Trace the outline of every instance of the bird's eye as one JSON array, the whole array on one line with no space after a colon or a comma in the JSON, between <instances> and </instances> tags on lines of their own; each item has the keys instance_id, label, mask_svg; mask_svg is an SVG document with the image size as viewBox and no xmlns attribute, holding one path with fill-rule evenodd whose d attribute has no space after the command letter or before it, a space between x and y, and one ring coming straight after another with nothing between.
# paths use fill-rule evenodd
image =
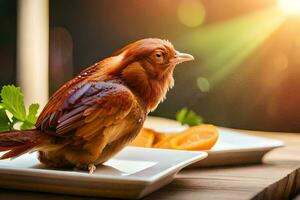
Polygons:
<instances>
[{"instance_id":1,"label":"bird's eye","mask_svg":"<svg viewBox=\"0 0 300 200\"><path fill-rule=\"evenodd\" d=\"M161 51L157 51L155 52L154 52L153 56L152 56L155 61L156 62L160 64L164 62L164 56L162 52Z\"/></svg>"}]
</instances>

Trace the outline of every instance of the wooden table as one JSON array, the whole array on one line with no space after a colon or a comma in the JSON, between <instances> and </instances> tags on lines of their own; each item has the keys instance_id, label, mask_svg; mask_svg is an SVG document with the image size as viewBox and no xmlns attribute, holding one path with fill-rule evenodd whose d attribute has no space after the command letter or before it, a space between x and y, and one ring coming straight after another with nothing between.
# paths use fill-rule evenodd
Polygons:
<instances>
[{"instance_id":1,"label":"wooden table","mask_svg":"<svg viewBox=\"0 0 300 200\"><path fill-rule=\"evenodd\" d=\"M281 200L294 198L300 200L300 196L296 197L297 192L300 192L300 134L284 133L275 133L246 131L247 133L262 136L279 139L286 142L286 146L271 152L264 157L263 164L228 167L222 167L206 169L197 168L195 169L186 169L179 173L171 184L157 191L145 198L145 200L161 200L165 199L174 200L190 199L205 200L211 199L218 200L229 200L264 199ZM59 200L102 199L94 197L85 198L81 197L44 193L40 193L0 189L0 199L7 199L12 200L16 199L29 200L41 199L48 200Z\"/></svg>"}]
</instances>

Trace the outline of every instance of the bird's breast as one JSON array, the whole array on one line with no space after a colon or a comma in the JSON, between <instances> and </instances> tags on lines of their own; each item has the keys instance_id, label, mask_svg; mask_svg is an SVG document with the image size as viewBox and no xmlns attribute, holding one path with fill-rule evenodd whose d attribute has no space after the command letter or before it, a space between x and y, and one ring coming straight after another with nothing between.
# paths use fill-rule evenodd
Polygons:
<instances>
[{"instance_id":1,"label":"bird's breast","mask_svg":"<svg viewBox=\"0 0 300 200\"><path fill-rule=\"evenodd\" d=\"M142 104L142 103L138 101L136 102L135 102L131 110L127 116L122 120L118 123L109 127L106 128L104 135L108 137L108 144L117 140L124 139L122 138L127 138L127 140L131 140L134 139L142 127L144 122L146 118L146 110Z\"/></svg>"}]
</instances>

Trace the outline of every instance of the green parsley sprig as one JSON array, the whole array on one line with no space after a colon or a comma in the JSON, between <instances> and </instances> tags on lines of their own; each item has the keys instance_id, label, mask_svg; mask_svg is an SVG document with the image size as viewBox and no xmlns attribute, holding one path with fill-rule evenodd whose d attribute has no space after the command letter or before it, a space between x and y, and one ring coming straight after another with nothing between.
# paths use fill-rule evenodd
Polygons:
<instances>
[{"instance_id":1,"label":"green parsley sprig","mask_svg":"<svg viewBox=\"0 0 300 200\"><path fill-rule=\"evenodd\" d=\"M198 115L193 111L188 109L188 108L185 107L183 108L177 112L176 116L176 120L182 124L183 125L187 124L185 125L193 126L198 125L203 123L203 118L199 115Z\"/></svg>"},{"instance_id":2,"label":"green parsley sprig","mask_svg":"<svg viewBox=\"0 0 300 200\"><path fill-rule=\"evenodd\" d=\"M28 112L26 112L26 109L24 105L24 97L20 87L16 87L13 85L6 85L8 86L3 86L3 87L0 94L1 99L0 108L0 132L14 130L18 129L19 130L24 130L34 128L35 123L37 119L37 115L39 107L39 104L36 103L29 106ZM17 129L16 124L20 124L20 125Z\"/></svg>"}]
</instances>

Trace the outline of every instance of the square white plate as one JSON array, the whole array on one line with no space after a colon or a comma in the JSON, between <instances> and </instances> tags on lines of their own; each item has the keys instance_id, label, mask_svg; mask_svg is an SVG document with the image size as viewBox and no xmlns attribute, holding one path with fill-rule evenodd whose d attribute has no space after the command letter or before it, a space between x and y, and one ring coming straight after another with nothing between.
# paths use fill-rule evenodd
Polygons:
<instances>
[{"instance_id":1,"label":"square white plate","mask_svg":"<svg viewBox=\"0 0 300 200\"><path fill-rule=\"evenodd\" d=\"M150 193L171 182L178 171L188 165L199 161L207 156L207 152L195 151L179 151L156 149L152 149L133 147L127 147L102 166L98 166L94 174L90 175L87 172L81 171L47 169L44 165L39 164L36 153L26 154L13 160L0 160L0 188L10 188L26 190L42 191L78 195L99 196L106 197L129 198L141 198Z\"/></svg>"},{"instance_id":2,"label":"square white plate","mask_svg":"<svg viewBox=\"0 0 300 200\"><path fill-rule=\"evenodd\" d=\"M217 142L212 149L208 151L208 157L202 162L196 162L191 166L206 166L204 167L213 166L227 165L242 164L250 164L257 163L261 162L263 156L269 151L275 148L283 146L284 144L282 141L261 137L241 133L236 130L220 127L219 128L219 138ZM147 121L145 122L144 127L151 128L159 132L172 133L184 130L188 126L183 126L177 121L164 118L156 117L148 117Z\"/></svg>"}]
</instances>

